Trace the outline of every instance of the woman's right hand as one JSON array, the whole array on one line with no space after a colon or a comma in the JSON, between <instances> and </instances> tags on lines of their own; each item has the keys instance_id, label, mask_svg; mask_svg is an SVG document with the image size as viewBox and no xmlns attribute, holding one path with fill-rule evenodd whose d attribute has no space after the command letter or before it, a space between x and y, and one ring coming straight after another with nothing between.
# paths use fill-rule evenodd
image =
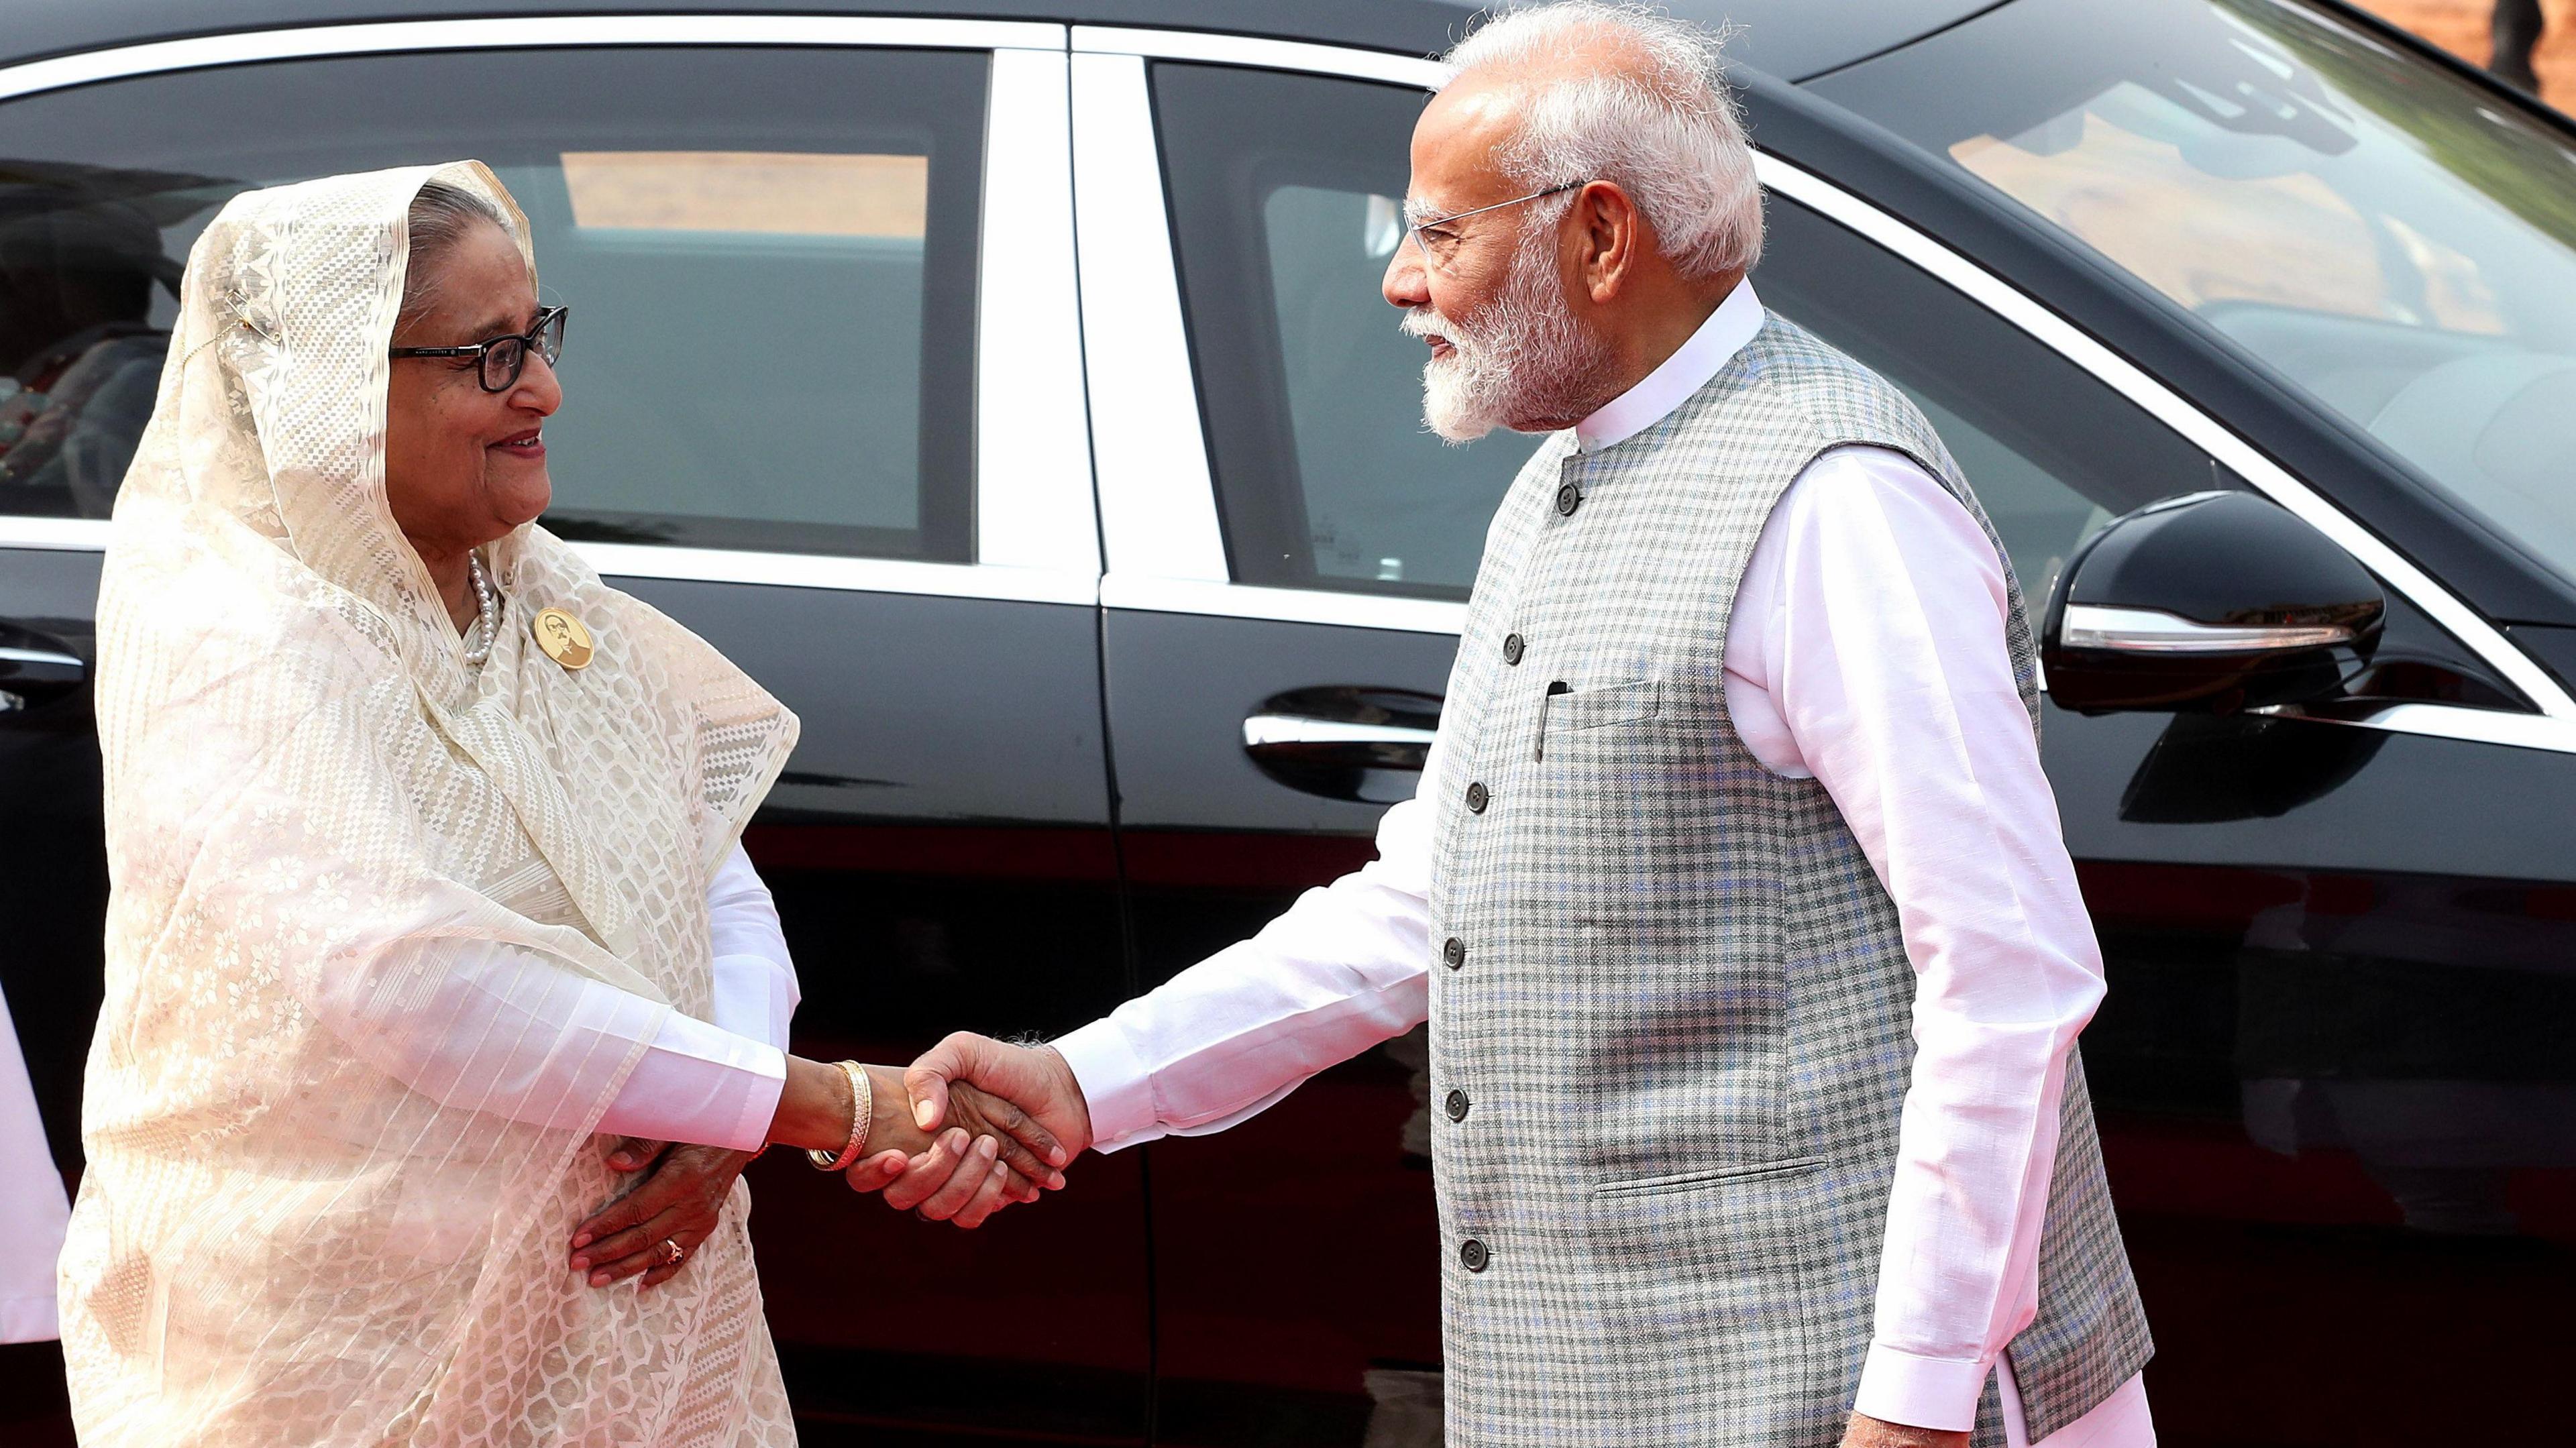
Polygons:
<instances>
[{"instance_id":1,"label":"woman's right hand","mask_svg":"<svg viewBox=\"0 0 2576 1448\"><path fill-rule=\"evenodd\" d=\"M907 1118L885 1126L891 1140L900 1131L928 1142L925 1151L908 1158L900 1172L850 1172L850 1190L886 1190L886 1201L928 1221L948 1221L970 1231L1015 1201L1038 1201L1038 1188L1064 1189L1064 1172L1053 1167L1064 1158L1064 1144L1014 1104L968 1085L960 1085L944 1129L925 1135ZM886 1086L903 1087L870 1070L880 1116L886 1116ZM1042 1154L1048 1164L1042 1176L1028 1173L1028 1158Z\"/></svg>"},{"instance_id":2,"label":"woman's right hand","mask_svg":"<svg viewBox=\"0 0 2576 1448\"><path fill-rule=\"evenodd\" d=\"M961 1086L942 1133L924 1132L915 1122L900 1068L867 1066L872 1112L861 1156L846 1173L854 1191L881 1190L912 1169L935 1168L949 1181L935 1200L922 1203L923 1213L945 1219L978 1221L1009 1201L1034 1201L1041 1190L1061 1188L1066 1149L1047 1129L1007 1102ZM848 1141L854 1100L847 1079L839 1067L790 1056L787 1084L769 1135L774 1143L836 1151ZM969 1210L974 1203L988 1199L992 1205L981 1211ZM964 1192L961 1202L946 1198ZM953 1169L965 1157L964 1169Z\"/></svg>"}]
</instances>

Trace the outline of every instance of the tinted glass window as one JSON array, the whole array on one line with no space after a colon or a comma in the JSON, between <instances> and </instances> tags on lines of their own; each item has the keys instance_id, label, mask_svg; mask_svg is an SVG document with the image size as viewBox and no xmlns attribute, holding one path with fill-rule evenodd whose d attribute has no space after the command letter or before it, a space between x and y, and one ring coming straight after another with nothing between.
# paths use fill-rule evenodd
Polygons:
<instances>
[{"instance_id":1,"label":"tinted glass window","mask_svg":"<svg viewBox=\"0 0 2576 1448\"><path fill-rule=\"evenodd\" d=\"M987 59L975 53L752 50L533 51L343 58L158 76L35 96L0 107L0 471L0 512L103 516L149 410L186 249L226 198L243 189L320 175L473 157L491 164L531 218L544 301L570 305L562 412L548 427L556 500L547 522L571 537L955 559L969 556L975 233Z\"/></svg>"},{"instance_id":2,"label":"tinted glass window","mask_svg":"<svg viewBox=\"0 0 2576 1448\"><path fill-rule=\"evenodd\" d=\"M2155 499L2212 487L2243 488L2243 481L2109 388L1944 284L1830 221L1775 194L1768 204L1769 241L1754 283L1766 306L1813 331L1887 377L1921 407L1955 457L2002 539L2031 609L2038 610L2072 549L2103 522ZM2390 594L2387 626L2370 670L2345 684L2351 696L2503 708L2527 707L2517 693L2402 595Z\"/></svg>"},{"instance_id":3,"label":"tinted glass window","mask_svg":"<svg viewBox=\"0 0 2576 1448\"><path fill-rule=\"evenodd\" d=\"M1753 281L1766 307L1808 328L1888 378L1923 407L2001 534L2025 593L2036 608L2076 543L2104 520L2158 498L2218 486L2210 458L2092 377L1939 281L1817 214L1775 195L1769 199L1766 253Z\"/></svg>"},{"instance_id":4,"label":"tinted glass window","mask_svg":"<svg viewBox=\"0 0 2576 1448\"><path fill-rule=\"evenodd\" d=\"M2021 0L1933 39L1820 82L1817 88L1973 173L2187 308L2332 410L2361 426L2541 560L2576 579L2576 493L2564 484L2576 433L2576 149L2569 133L2391 44L2330 9L2284 0Z\"/></svg>"},{"instance_id":5,"label":"tinted glass window","mask_svg":"<svg viewBox=\"0 0 2576 1448\"><path fill-rule=\"evenodd\" d=\"M1380 278L1403 232L1399 217L1409 172L1408 137L1425 98L1419 90L1326 78L1190 65L1156 65L1153 85L1190 332L1234 577L1246 582L1464 598L1478 563L1487 526L1508 480L1538 441L1502 432L1464 448L1446 445L1425 429L1420 411L1422 346L1396 330L1400 314L1380 297Z\"/></svg>"}]
</instances>

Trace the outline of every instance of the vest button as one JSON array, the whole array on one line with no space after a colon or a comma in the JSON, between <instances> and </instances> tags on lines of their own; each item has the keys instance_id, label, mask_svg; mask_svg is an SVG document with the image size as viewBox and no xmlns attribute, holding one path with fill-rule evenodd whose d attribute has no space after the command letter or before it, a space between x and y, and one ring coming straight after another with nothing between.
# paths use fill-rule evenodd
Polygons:
<instances>
[{"instance_id":1,"label":"vest button","mask_svg":"<svg viewBox=\"0 0 2576 1448\"><path fill-rule=\"evenodd\" d=\"M1489 1266L1491 1255L1485 1244L1475 1239L1467 1239L1460 1246L1459 1253L1462 1264L1470 1272L1481 1273Z\"/></svg>"},{"instance_id":2,"label":"vest button","mask_svg":"<svg viewBox=\"0 0 2576 1448\"><path fill-rule=\"evenodd\" d=\"M1575 513L1582 498L1581 490L1573 483L1569 482L1561 485L1556 494L1555 505L1560 515L1570 517Z\"/></svg>"},{"instance_id":3,"label":"vest button","mask_svg":"<svg viewBox=\"0 0 2576 1448\"><path fill-rule=\"evenodd\" d=\"M1517 665L1522 659L1525 649L1525 640L1517 632L1506 636L1501 645L1503 658L1507 665Z\"/></svg>"},{"instance_id":4,"label":"vest button","mask_svg":"<svg viewBox=\"0 0 2576 1448\"><path fill-rule=\"evenodd\" d=\"M1442 957L1446 965L1453 970L1461 968L1466 960L1467 950L1463 940L1453 937L1447 940L1442 949Z\"/></svg>"},{"instance_id":5,"label":"vest button","mask_svg":"<svg viewBox=\"0 0 2576 1448\"><path fill-rule=\"evenodd\" d=\"M1466 1094L1459 1090L1452 1090L1447 1094L1444 1105L1447 1114L1453 1122L1463 1122L1469 1113L1471 1104Z\"/></svg>"},{"instance_id":6,"label":"vest button","mask_svg":"<svg viewBox=\"0 0 2576 1448\"><path fill-rule=\"evenodd\" d=\"M1471 813L1482 814L1487 807L1489 800L1489 792L1481 782L1473 782L1467 788L1465 795L1466 806Z\"/></svg>"}]
</instances>

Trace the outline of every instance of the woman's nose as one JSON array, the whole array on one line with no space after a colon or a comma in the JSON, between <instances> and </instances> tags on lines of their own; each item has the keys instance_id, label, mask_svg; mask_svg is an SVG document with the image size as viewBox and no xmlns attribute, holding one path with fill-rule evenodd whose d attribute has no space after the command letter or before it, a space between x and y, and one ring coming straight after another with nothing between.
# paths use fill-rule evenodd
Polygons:
<instances>
[{"instance_id":1,"label":"woman's nose","mask_svg":"<svg viewBox=\"0 0 2576 1448\"><path fill-rule=\"evenodd\" d=\"M561 406L563 395L558 373L540 352L531 347L524 363L521 376L513 392L512 403L548 417Z\"/></svg>"}]
</instances>

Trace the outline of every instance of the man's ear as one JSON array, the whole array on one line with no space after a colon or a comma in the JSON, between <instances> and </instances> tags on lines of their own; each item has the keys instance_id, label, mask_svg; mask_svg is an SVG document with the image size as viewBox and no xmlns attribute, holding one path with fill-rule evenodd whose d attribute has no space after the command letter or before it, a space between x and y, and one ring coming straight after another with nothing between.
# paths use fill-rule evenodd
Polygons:
<instances>
[{"instance_id":1,"label":"man's ear","mask_svg":"<svg viewBox=\"0 0 2576 1448\"><path fill-rule=\"evenodd\" d=\"M1633 276L1638 260L1649 243L1642 213L1625 191L1614 182L1595 180L1577 191L1572 209L1581 242L1580 275L1594 305L1607 305L1619 296Z\"/></svg>"}]
</instances>

